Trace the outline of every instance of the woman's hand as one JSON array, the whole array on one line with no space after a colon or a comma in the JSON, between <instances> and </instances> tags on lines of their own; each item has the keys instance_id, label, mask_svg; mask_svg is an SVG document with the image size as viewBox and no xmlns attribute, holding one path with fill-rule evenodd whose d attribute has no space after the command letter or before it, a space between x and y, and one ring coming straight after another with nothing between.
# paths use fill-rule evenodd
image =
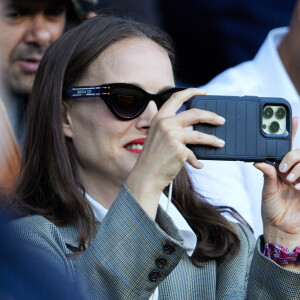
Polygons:
<instances>
[{"instance_id":1,"label":"woman's hand","mask_svg":"<svg viewBox=\"0 0 300 300\"><path fill-rule=\"evenodd\" d=\"M198 123L207 123L215 125L222 125L226 121L221 117L212 112L195 109L188 110L177 114L176 113L183 103L194 96L206 94L203 90L192 88L175 93L161 108L152 120L151 126L145 143L142 151L133 169L126 182L127 185L148 214L155 218L157 208L160 195L162 191L176 176L186 162L190 163L193 167L200 169L202 165L196 158L192 151L185 144L197 144L210 145L218 148L224 146L224 141L221 140L214 136L195 131L189 131L185 130L186 126Z\"/></svg>"},{"instance_id":2,"label":"woman's hand","mask_svg":"<svg viewBox=\"0 0 300 300\"><path fill-rule=\"evenodd\" d=\"M285 156L280 164L275 167L262 163L256 163L255 166L263 172L265 179L262 198L262 215L264 226L264 236L265 242L272 242L288 248L291 250L300 245L300 149L291 151ZM293 127L292 142L295 138L298 122L297 118L293 118L292 127Z\"/></svg>"}]
</instances>

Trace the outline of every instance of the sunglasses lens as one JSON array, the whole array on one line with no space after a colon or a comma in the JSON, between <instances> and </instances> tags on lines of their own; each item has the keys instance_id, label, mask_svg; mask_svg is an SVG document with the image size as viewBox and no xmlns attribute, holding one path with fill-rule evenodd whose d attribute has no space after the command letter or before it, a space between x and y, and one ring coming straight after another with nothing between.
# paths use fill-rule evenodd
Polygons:
<instances>
[{"instance_id":1,"label":"sunglasses lens","mask_svg":"<svg viewBox=\"0 0 300 300\"><path fill-rule=\"evenodd\" d=\"M144 107L145 103L144 98L144 94L140 91L135 89L129 88L115 88L111 93L111 104L115 111L122 117L126 118L130 118L136 116Z\"/></svg>"},{"instance_id":2,"label":"sunglasses lens","mask_svg":"<svg viewBox=\"0 0 300 300\"><path fill-rule=\"evenodd\" d=\"M163 103L162 104L165 102L173 95L174 91L169 91L171 92L167 92L161 95L161 99Z\"/></svg>"},{"instance_id":3,"label":"sunglasses lens","mask_svg":"<svg viewBox=\"0 0 300 300\"><path fill-rule=\"evenodd\" d=\"M176 92L180 90L181 90L183 89L175 88L171 88L173 89L166 90L166 91L161 93L158 101L156 103L159 110L163 104Z\"/></svg>"}]
</instances>

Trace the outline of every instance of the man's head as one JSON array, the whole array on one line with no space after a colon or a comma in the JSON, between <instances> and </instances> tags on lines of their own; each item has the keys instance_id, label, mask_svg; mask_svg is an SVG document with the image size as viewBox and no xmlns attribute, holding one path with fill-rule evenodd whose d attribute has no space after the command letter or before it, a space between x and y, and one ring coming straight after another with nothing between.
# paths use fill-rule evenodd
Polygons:
<instances>
[{"instance_id":1,"label":"man's head","mask_svg":"<svg viewBox=\"0 0 300 300\"><path fill-rule=\"evenodd\" d=\"M67 11L70 15L69 9L71 1L69 0L5 0L3 4L4 6L0 20L1 36L1 41L2 45L0 62L5 82L8 88L15 93L26 94L30 94L37 68L42 57L46 50L63 32L65 28L67 17Z\"/></svg>"}]
</instances>

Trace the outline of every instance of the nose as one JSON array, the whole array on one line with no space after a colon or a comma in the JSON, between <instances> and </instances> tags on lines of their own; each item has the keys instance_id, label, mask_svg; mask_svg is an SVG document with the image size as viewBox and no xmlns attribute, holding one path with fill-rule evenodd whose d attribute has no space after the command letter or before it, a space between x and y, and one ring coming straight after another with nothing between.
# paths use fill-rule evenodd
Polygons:
<instances>
[{"instance_id":1,"label":"nose","mask_svg":"<svg viewBox=\"0 0 300 300\"><path fill-rule=\"evenodd\" d=\"M140 129L149 129L152 119L156 114L158 111L156 103L154 101L150 101L145 110L140 116L137 120L136 126Z\"/></svg>"},{"instance_id":2,"label":"nose","mask_svg":"<svg viewBox=\"0 0 300 300\"><path fill-rule=\"evenodd\" d=\"M41 12L31 16L31 17L28 21L26 31L24 37L25 41L28 43L35 43L39 45L46 45L50 44L51 40L51 32L49 27L47 26L49 25L45 15Z\"/></svg>"}]
</instances>

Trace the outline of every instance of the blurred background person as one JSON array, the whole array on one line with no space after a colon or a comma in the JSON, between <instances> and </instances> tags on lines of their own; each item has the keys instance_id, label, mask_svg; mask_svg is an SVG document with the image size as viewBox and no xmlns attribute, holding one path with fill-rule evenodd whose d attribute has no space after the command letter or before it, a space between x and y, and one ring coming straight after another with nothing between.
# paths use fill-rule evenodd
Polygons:
<instances>
[{"instance_id":1,"label":"blurred background person","mask_svg":"<svg viewBox=\"0 0 300 300\"><path fill-rule=\"evenodd\" d=\"M83 13L77 0L47 0L43 1L35 0L8 0L4 2L1 12L1 21L2 48L0 60L0 70L5 76L3 77L5 93L2 97L19 144L22 144L24 132L24 114L31 91L35 75L41 59L47 48L63 33L65 29L79 24L83 17Z\"/></svg>"},{"instance_id":2,"label":"blurred background person","mask_svg":"<svg viewBox=\"0 0 300 300\"><path fill-rule=\"evenodd\" d=\"M47 0L43 1L35 0L4 0L2 4L0 23L0 40L1 44L0 59L0 71L3 75L3 83L1 87L0 114L0 151L2 155L0 159L0 188L5 195L11 191L15 178L19 171L20 157L20 150L19 148L22 144L25 126L25 112L35 76L40 60L47 49L64 31L77 25L84 19L85 15L80 2L76 0Z\"/></svg>"}]
</instances>

